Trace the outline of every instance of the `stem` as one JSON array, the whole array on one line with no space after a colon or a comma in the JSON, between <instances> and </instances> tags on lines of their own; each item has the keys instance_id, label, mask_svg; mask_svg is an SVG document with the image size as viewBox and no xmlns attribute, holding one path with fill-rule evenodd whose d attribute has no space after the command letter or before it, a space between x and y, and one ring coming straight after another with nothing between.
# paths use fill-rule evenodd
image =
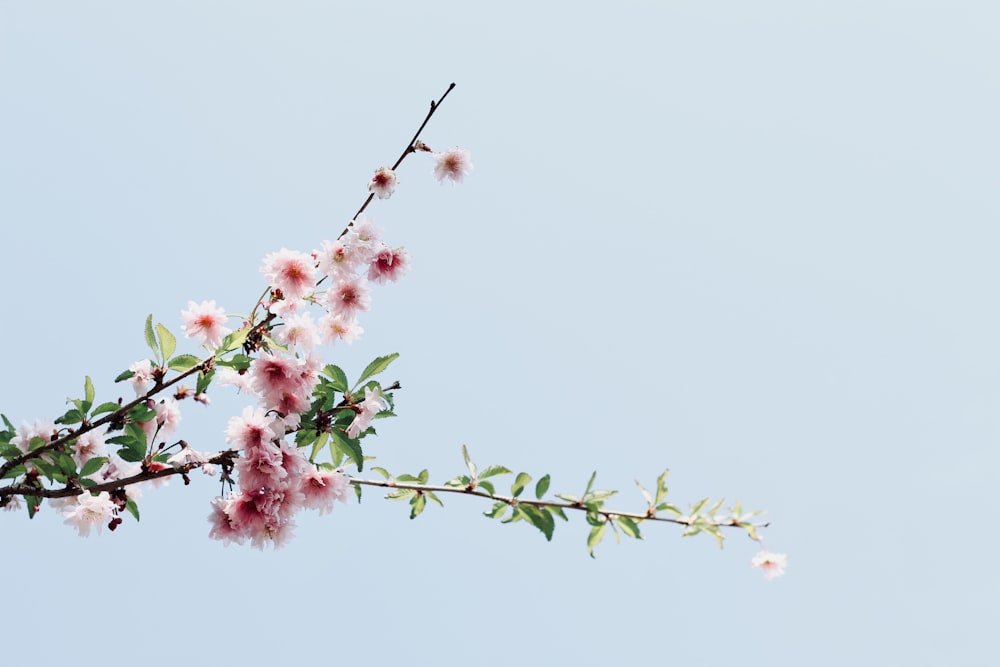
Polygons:
<instances>
[{"instance_id":1,"label":"stem","mask_svg":"<svg viewBox=\"0 0 1000 667\"><path fill-rule=\"evenodd\" d=\"M456 84L452 82L445 92L436 102L432 100L430 104L430 108L426 116L404 150L391 168L394 172L405 158L414 151L414 145L424 129L438 108L451 91L455 88ZM363 213L374 198L374 193L370 193L351 221L338 237L341 238L348 233L355 220Z\"/></svg>"},{"instance_id":2,"label":"stem","mask_svg":"<svg viewBox=\"0 0 1000 667\"><path fill-rule=\"evenodd\" d=\"M509 496L489 494L470 485L457 487L453 486L429 485L388 480L368 480L350 477L350 484L396 489L412 490L420 492L451 493L475 496L506 504L512 507L519 505L528 505L542 508L551 507L595 513L610 521L613 517L626 517L640 521L656 521L672 523L689 527L695 523L694 517L663 517L648 513L638 513L607 510L592 510L581 503L525 499ZM724 521L712 521L712 525L745 528L746 524L731 518ZM767 527L769 523L751 524L757 528Z\"/></svg>"}]
</instances>

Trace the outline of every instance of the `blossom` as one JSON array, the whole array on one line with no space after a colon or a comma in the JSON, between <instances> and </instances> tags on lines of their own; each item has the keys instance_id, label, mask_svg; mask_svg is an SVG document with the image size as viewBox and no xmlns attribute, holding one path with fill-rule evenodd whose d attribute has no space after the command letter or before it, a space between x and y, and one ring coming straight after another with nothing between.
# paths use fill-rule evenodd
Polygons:
<instances>
[{"instance_id":1,"label":"blossom","mask_svg":"<svg viewBox=\"0 0 1000 667\"><path fill-rule=\"evenodd\" d=\"M330 313L349 319L353 319L359 311L367 311L370 307L371 299L367 289L359 278L349 278L341 280L327 292L327 306Z\"/></svg>"},{"instance_id":2,"label":"blossom","mask_svg":"<svg viewBox=\"0 0 1000 667\"><path fill-rule=\"evenodd\" d=\"M311 353L319 341L319 333L309 311L284 319L283 325L275 330L275 340L280 344L290 348L297 346L307 353Z\"/></svg>"},{"instance_id":3,"label":"blossom","mask_svg":"<svg viewBox=\"0 0 1000 667\"><path fill-rule=\"evenodd\" d=\"M315 287L314 270L314 260L310 255L282 248L279 252L268 254L264 260L264 265L261 269L272 288L280 289L286 300L299 300Z\"/></svg>"},{"instance_id":4,"label":"blossom","mask_svg":"<svg viewBox=\"0 0 1000 667\"><path fill-rule=\"evenodd\" d=\"M96 527L99 534L103 525L112 518L116 510L116 503L111 500L108 492L104 491L95 496L85 492L78 496L75 506L66 507L66 517L64 522L77 528L81 537L89 536L91 527Z\"/></svg>"},{"instance_id":5,"label":"blossom","mask_svg":"<svg viewBox=\"0 0 1000 667\"><path fill-rule=\"evenodd\" d=\"M357 438L361 431L367 429L375 415L386 407L385 399L382 396L378 388L365 387L365 391L366 399L356 406L360 410L355 416L348 428L347 433L348 437L353 438Z\"/></svg>"},{"instance_id":6,"label":"blossom","mask_svg":"<svg viewBox=\"0 0 1000 667\"><path fill-rule=\"evenodd\" d=\"M226 432L226 442L234 445L234 449L243 449L257 447L284 437L284 430L274 417L267 415L263 409L248 406L243 409L242 416L230 418Z\"/></svg>"},{"instance_id":7,"label":"blossom","mask_svg":"<svg viewBox=\"0 0 1000 667\"><path fill-rule=\"evenodd\" d=\"M211 456L209 453L196 451L181 440L182 449L167 458L167 463L176 466L182 466L186 464L206 464Z\"/></svg>"},{"instance_id":8,"label":"blossom","mask_svg":"<svg viewBox=\"0 0 1000 667\"><path fill-rule=\"evenodd\" d=\"M382 167L375 172L375 175L369 183L368 189L380 199L387 199L391 197L397 184L397 179L394 171L388 167Z\"/></svg>"},{"instance_id":9,"label":"blossom","mask_svg":"<svg viewBox=\"0 0 1000 667\"><path fill-rule=\"evenodd\" d=\"M470 154L463 149L455 147L439 153L432 153L435 160L434 174L441 183L448 179L454 183L459 183L472 171L473 167Z\"/></svg>"},{"instance_id":10,"label":"blossom","mask_svg":"<svg viewBox=\"0 0 1000 667\"><path fill-rule=\"evenodd\" d=\"M335 241L323 241L321 250L316 252L319 271L333 280L339 280L343 277L348 277L362 262L361 254L342 240Z\"/></svg>"},{"instance_id":11,"label":"blossom","mask_svg":"<svg viewBox=\"0 0 1000 667\"><path fill-rule=\"evenodd\" d=\"M393 249L383 245L383 248L377 252L370 265L367 277L369 281L381 284L396 280L409 269L409 253L402 247Z\"/></svg>"},{"instance_id":12,"label":"blossom","mask_svg":"<svg viewBox=\"0 0 1000 667\"><path fill-rule=\"evenodd\" d=\"M243 544L246 538L242 531L235 527L229 517L228 511L232 501L228 498L216 497L212 502L212 511L207 520L213 525L208 536L212 539L222 540L225 546L232 542L239 544Z\"/></svg>"},{"instance_id":13,"label":"blossom","mask_svg":"<svg viewBox=\"0 0 1000 667\"><path fill-rule=\"evenodd\" d=\"M182 329L187 338L197 338L200 344L216 348L221 345L223 337L232 331L223 326L226 318L224 309L216 306L215 300L210 300L197 304L192 301L188 301L188 309L181 313L184 322Z\"/></svg>"},{"instance_id":14,"label":"blossom","mask_svg":"<svg viewBox=\"0 0 1000 667\"><path fill-rule=\"evenodd\" d=\"M179 405L174 397L169 397L152 406L156 413L156 417L140 424L147 435L147 440L151 445L156 437L169 438L177 429L181 416Z\"/></svg>"},{"instance_id":15,"label":"blossom","mask_svg":"<svg viewBox=\"0 0 1000 667\"><path fill-rule=\"evenodd\" d=\"M137 397L143 395L148 389L149 383L153 381L153 371L152 362L148 359L144 359L131 364L128 369L134 374L129 380L132 385Z\"/></svg>"},{"instance_id":16,"label":"blossom","mask_svg":"<svg viewBox=\"0 0 1000 667\"><path fill-rule=\"evenodd\" d=\"M768 580L783 575L787 564L787 558L785 554L770 553L765 549L753 557L752 562L753 567L760 568Z\"/></svg>"},{"instance_id":17,"label":"blossom","mask_svg":"<svg viewBox=\"0 0 1000 667\"><path fill-rule=\"evenodd\" d=\"M37 437L42 439L47 442L50 442L57 430L55 423L51 421L41 420L36 420L34 424L30 424L26 421L22 421L21 427L17 429L17 435L10 440L10 444L14 445L21 451L25 453L29 452L31 440Z\"/></svg>"},{"instance_id":18,"label":"blossom","mask_svg":"<svg viewBox=\"0 0 1000 667\"><path fill-rule=\"evenodd\" d=\"M370 262L381 241L381 231L372 221L363 216L352 222L347 235L343 239L345 244L356 257L360 265Z\"/></svg>"},{"instance_id":19,"label":"blossom","mask_svg":"<svg viewBox=\"0 0 1000 667\"><path fill-rule=\"evenodd\" d=\"M350 486L349 478L341 471L320 470L313 468L301 477L301 488L304 495L304 507L318 510L321 515L332 512L334 500L347 504Z\"/></svg>"},{"instance_id":20,"label":"blossom","mask_svg":"<svg viewBox=\"0 0 1000 667\"><path fill-rule=\"evenodd\" d=\"M229 367L221 367L216 370L215 382L222 387L228 385L237 387L238 392L244 392L250 394L257 394L252 386L252 377L248 371L241 372Z\"/></svg>"},{"instance_id":21,"label":"blossom","mask_svg":"<svg viewBox=\"0 0 1000 667\"><path fill-rule=\"evenodd\" d=\"M91 430L79 436L71 446L72 456L77 465L82 467L89 459L100 456L104 456L107 452L105 439L103 435L93 430Z\"/></svg>"},{"instance_id":22,"label":"blossom","mask_svg":"<svg viewBox=\"0 0 1000 667\"><path fill-rule=\"evenodd\" d=\"M320 330L323 342L332 343L339 339L349 344L358 339L364 330L353 318L346 318L337 315L327 314L318 320L318 325Z\"/></svg>"}]
</instances>

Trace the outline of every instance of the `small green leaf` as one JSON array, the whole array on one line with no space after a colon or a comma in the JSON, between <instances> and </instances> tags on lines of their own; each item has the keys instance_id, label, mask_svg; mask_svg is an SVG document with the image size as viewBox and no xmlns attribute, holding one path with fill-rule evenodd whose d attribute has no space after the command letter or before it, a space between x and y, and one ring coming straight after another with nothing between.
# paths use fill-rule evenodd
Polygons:
<instances>
[{"instance_id":1,"label":"small green leaf","mask_svg":"<svg viewBox=\"0 0 1000 667\"><path fill-rule=\"evenodd\" d=\"M515 481L511 488L511 492L514 497L518 497L531 480L531 476L525 472L520 472L517 476Z\"/></svg>"},{"instance_id":2,"label":"small green leaf","mask_svg":"<svg viewBox=\"0 0 1000 667\"><path fill-rule=\"evenodd\" d=\"M519 505L519 509L523 512L529 522L541 531L545 536L547 541L551 541L555 525L552 515L547 511L531 505Z\"/></svg>"},{"instance_id":3,"label":"small green leaf","mask_svg":"<svg viewBox=\"0 0 1000 667\"><path fill-rule=\"evenodd\" d=\"M436 503L443 508L443 503L434 492L426 491L425 496Z\"/></svg>"},{"instance_id":4,"label":"small green leaf","mask_svg":"<svg viewBox=\"0 0 1000 667\"><path fill-rule=\"evenodd\" d=\"M656 506L656 511L667 511L677 516L681 516L682 512L675 506L669 503L664 502Z\"/></svg>"},{"instance_id":5,"label":"small green leaf","mask_svg":"<svg viewBox=\"0 0 1000 667\"><path fill-rule=\"evenodd\" d=\"M127 499L126 504L126 508L129 513L139 522L140 516L138 507L136 503L133 499Z\"/></svg>"},{"instance_id":6,"label":"small green leaf","mask_svg":"<svg viewBox=\"0 0 1000 667\"><path fill-rule=\"evenodd\" d=\"M201 361L198 357L190 354L182 354L170 359L167 365L172 370L183 373L197 366Z\"/></svg>"},{"instance_id":7,"label":"small green leaf","mask_svg":"<svg viewBox=\"0 0 1000 667\"><path fill-rule=\"evenodd\" d=\"M244 327L225 336L222 342L215 352L216 357L241 347L246 340L250 330L250 327Z\"/></svg>"},{"instance_id":8,"label":"small green leaf","mask_svg":"<svg viewBox=\"0 0 1000 667\"><path fill-rule=\"evenodd\" d=\"M584 499L589 494L593 486L597 473L595 470L588 482L586 489L584 493Z\"/></svg>"},{"instance_id":9,"label":"small green leaf","mask_svg":"<svg viewBox=\"0 0 1000 667\"><path fill-rule=\"evenodd\" d=\"M651 507L655 504L652 497L648 490L647 491L638 480L634 480L636 485L649 506Z\"/></svg>"},{"instance_id":10,"label":"small green leaf","mask_svg":"<svg viewBox=\"0 0 1000 667\"><path fill-rule=\"evenodd\" d=\"M422 513L426 506L426 497L422 494L416 494L411 500L411 509L410 520L414 519Z\"/></svg>"},{"instance_id":11,"label":"small green leaf","mask_svg":"<svg viewBox=\"0 0 1000 667\"><path fill-rule=\"evenodd\" d=\"M369 364L362 373L356 385L356 387L372 377L384 371L395 359L399 357L399 353L394 353L389 355L378 357Z\"/></svg>"},{"instance_id":12,"label":"small green leaf","mask_svg":"<svg viewBox=\"0 0 1000 667\"><path fill-rule=\"evenodd\" d=\"M105 413L112 412L116 410L120 407L119 404L112 402L106 402L101 404L94 409L92 413L95 416Z\"/></svg>"},{"instance_id":13,"label":"small green leaf","mask_svg":"<svg viewBox=\"0 0 1000 667\"><path fill-rule=\"evenodd\" d=\"M462 452L465 463L470 473L470 476L474 478L477 476L477 469L475 465L471 460L466 445L463 444L462 448Z\"/></svg>"},{"instance_id":14,"label":"small green leaf","mask_svg":"<svg viewBox=\"0 0 1000 667\"><path fill-rule=\"evenodd\" d=\"M84 465L80 470L79 475L81 477L86 477L95 473L108 461L108 457L95 457L86 461Z\"/></svg>"},{"instance_id":15,"label":"small green leaf","mask_svg":"<svg viewBox=\"0 0 1000 667\"><path fill-rule=\"evenodd\" d=\"M384 479L388 480L391 476L389 472L385 469L381 467L376 466L369 469L381 475Z\"/></svg>"},{"instance_id":16,"label":"small green leaf","mask_svg":"<svg viewBox=\"0 0 1000 667\"><path fill-rule=\"evenodd\" d=\"M666 478L669 472L668 468L657 478L657 487L654 504L659 504L666 497L668 490L666 483Z\"/></svg>"},{"instance_id":17,"label":"small green leaf","mask_svg":"<svg viewBox=\"0 0 1000 667\"><path fill-rule=\"evenodd\" d=\"M342 431L335 429L330 431L331 442L335 444L336 448L347 456L357 468L359 472L363 470L363 453L360 445L357 440L348 438Z\"/></svg>"},{"instance_id":18,"label":"small green leaf","mask_svg":"<svg viewBox=\"0 0 1000 667\"><path fill-rule=\"evenodd\" d=\"M502 518L505 513L508 506L505 502L495 502L491 511L485 512L484 513L485 516L496 519Z\"/></svg>"},{"instance_id":19,"label":"small green leaf","mask_svg":"<svg viewBox=\"0 0 1000 667\"><path fill-rule=\"evenodd\" d=\"M619 516L614 519L624 534L635 539L642 539L641 536L639 526L631 517Z\"/></svg>"},{"instance_id":20,"label":"small green leaf","mask_svg":"<svg viewBox=\"0 0 1000 667\"><path fill-rule=\"evenodd\" d=\"M324 367L323 372L331 380L328 384L336 390L342 393L347 391L349 389L349 385L347 377L343 370L337 366L333 365L328 365Z\"/></svg>"},{"instance_id":21,"label":"small green leaf","mask_svg":"<svg viewBox=\"0 0 1000 667\"><path fill-rule=\"evenodd\" d=\"M478 487L484 491L492 496L496 494L494 485L488 480L479 480Z\"/></svg>"},{"instance_id":22,"label":"small green leaf","mask_svg":"<svg viewBox=\"0 0 1000 667\"><path fill-rule=\"evenodd\" d=\"M595 558L594 550L600 543L603 539L607 529L606 523L599 526L594 526L589 533L587 540L587 545L589 553L592 558Z\"/></svg>"},{"instance_id":23,"label":"small green leaf","mask_svg":"<svg viewBox=\"0 0 1000 667\"><path fill-rule=\"evenodd\" d=\"M214 379L215 371L213 370L207 373L202 371L198 373L198 378L196 384L196 395L204 393Z\"/></svg>"},{"instance_id":24,"label":"small green leaf","mask_svg":"<svg viewBox=\"0 0 1000 667\"><path fill-rule=\"evenodd\" d=\"M536 498L540 499L544 496L548 489L550 485L551 479L549 474L546 474L537 482L535 490Z\"/></svg>"},{"instance_id":25,"label":"small green leaf","mask_svg":"<svg viewBox=\"0 0 1000 667\"><path fill-rule=\"evenodd\" d=\"M513 474L511 470L503 466L495 465L490 465L484 469L479 473L478 478L482 480L499 475Z\"/></svg>"},{"instance_id":26,"label":"small green leaf","mask_svg":"<svg viewBox=\"0 0 1000 667\"><path fill-rule=\"evenodd\" d=\"M693 516L698 514L703 507L709 502L709 498L706 497L694 505L694 506L691 510L690 514Z\"/></svg>"},{"instance_id":27,"label":"small green leaf","mask_svg":"<svg viewBox=\"0 0 1000 667\"><path fill-rule=\"evenodd\" d=\"M88 404L85 413L93 404L95 393L94 388L90 377L85 375L85 383L84 392L85 396L84 401Z\"/></svg>"},{"instance_id":28,"label":"small green leaf","mask_svg":"<svg viewBox=\"0 0 1000 667\"><path fill-rule=\"evenodd\" d=\"M83 417L79 409L72 409L56 419L54 423L61 424L73 424L80 423Z\"/></svg>"},{"instance_id":29,"label":"small green leaf","mask_svg":"<svg viewBox=\"0 0 1000 667\"><path fill-rule=\"evenodd\" d=\"M152 318L152 314L149 314L145 323L145 338L147 344L154 354L158 354L159 351L155 334L153 329Z\"/></svg>"}]
</instances>

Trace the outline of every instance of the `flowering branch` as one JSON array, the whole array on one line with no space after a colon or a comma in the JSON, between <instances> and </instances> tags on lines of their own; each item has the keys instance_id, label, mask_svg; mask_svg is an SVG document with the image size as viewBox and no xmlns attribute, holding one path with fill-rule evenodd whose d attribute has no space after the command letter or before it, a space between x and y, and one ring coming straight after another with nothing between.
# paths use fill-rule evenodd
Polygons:
<instances>
[{"instance_id":1,"label":"flowering branch","mask_svg":"<svg viewBox=\"0 0 1000 667\"><path fill-rule=\"evenodd\" d=\"M722 544L722 528L739 528L759 542L758 529L768 525L750 520L759 512L744 513L739 502L721 512L723 500L710 506L707 497L683 512L667 500L666 471L658 477L652 493L636 482L647 506L643 512L622 512L605 506L618 491L594 489L595 472L581 496L558 494L548 499L549 474L536 481L533 498L521 496L533 478L524 471L516 475L508 493L497 493L495 477L515 474L498 464L479 470L462 447L468 472L439 485L428 484L429 474L391 476L383 467L373 467L383 481L348 476L343 468L353 464L360 473L371 458L362 451L362 440L376 433L372 421L393 416L396 382L383 386L377 378L399 354L376 357L352 384L341 367L322 362L316 349L320 343L351 342L362 333L357 316L370 307L369 285L396 281L410 266L407 250L388 246L372 223L361 217L375 197L388 200L398 184L395 171L412 152L431 152L438 181L458 183L473 169L468 152L458 148L435 152L419 138L455 83L434 102L396 162L376 170L362 206L337 238L308 253L283 249L265 257L262 269L268 286L235 332L225 328L226 311L210 300L182 311L184 337L197 339L210 355L176 354L176 337L163 325L146 318L145 339L155 358L137 361L115 379L133 384L137 398L95 405L93 384L86 377L83 398L68 400L72 407L55 421L13 426L4 416L0 439L0 506L11 510L25 498L32 517L44 499L63 512L67 522L86 536L91 527L116 529L125 510L138 520L137 485L180 474L186 483L196 468L213 475L220 467L224 494L212 501L210 537L224 541L278 547L292 534L294 514L305 508L327 513L338 500L346 503L352 486L359 500L364 486L389 488L388 499L409 501L413 519L442 492L469 495L493 501L487 516L505 523L528 522L551 540L557 517L567 521L567 511L582 511L591 527L587 542L591 556L610 526L615 535L641 539L639 524L649 520L683 526L685 536L705 532ZM190 396L208 406L207 388L214 382L233 385L258 403L229 420L225 449L213 454L196 451L182 439L166 445L180 418L177 402ZM784 571L784 556L763 551L753 561L771 577ZM153 399L185 378L198 376L194 392L180 386L172 397ZM317 323L312 319L311 307L325 311Z\"/></svg>"}]
</instances>

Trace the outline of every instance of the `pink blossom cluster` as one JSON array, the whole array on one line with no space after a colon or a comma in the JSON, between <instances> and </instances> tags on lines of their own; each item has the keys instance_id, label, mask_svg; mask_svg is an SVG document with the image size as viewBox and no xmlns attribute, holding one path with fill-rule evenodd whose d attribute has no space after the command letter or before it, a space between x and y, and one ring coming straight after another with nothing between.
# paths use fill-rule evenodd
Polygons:
<instances>
[{"instance_id":1,"label":"pink blossom cluster","mask_svg":"<svg viewBox=\"0 0 1000 667\"><path fill-rule=\"evenodd\" d=\"M261 408L246 407L241 416L231 418L226 434L227 441L244 455L237 462L240 490L224 498L216 498L212 504L210 537L228 543L235 542L241 544L249 539L252 546L263 549L269 542L278 547L288 540L295 526L293 517L302 508L317 509L322 515L331 511L335 500L347 503L350 484L346 475L341 471L318 469L304 457L299 449L284 441L285 426L281 419Z\"/></svg>"}]
</instances>

